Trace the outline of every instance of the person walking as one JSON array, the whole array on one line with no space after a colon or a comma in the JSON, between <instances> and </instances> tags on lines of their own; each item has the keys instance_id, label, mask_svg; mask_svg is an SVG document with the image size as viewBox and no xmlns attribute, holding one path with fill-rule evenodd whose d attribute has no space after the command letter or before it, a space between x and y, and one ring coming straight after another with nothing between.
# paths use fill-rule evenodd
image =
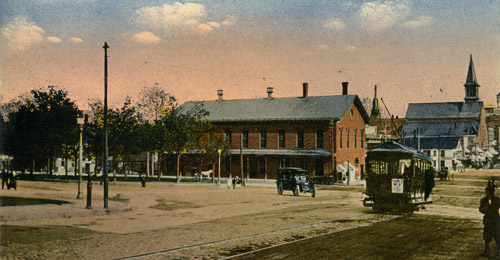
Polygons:
<instances>
[{"instance_id":1,"label":"person walking","mask_svg":"<svg viewBox=\"0 0 500 260\"><path fill-rule=\"evenodd\" d=\"M6 171L5 172L5 168L1 173L2 185L2 189L4 189L4 186L7 185L7 188L9 186L8 181L8 175Z\"/></svg>"},{"instance_id":2,"label":"person walking","mask_svg":"<svg viewBox=\"0 0 500 260\"><path fill-rule=\"evenodd\" d=\"M488 185L486 189L486 196L480 200L480 205L479 210L483 215L484 213L483 220L484 227L483 232L483 238L485 242L484 255L488 257L489 255L489 244L494 239L497 247L497 258L500 258L500 199L494 195L496 186L495 181L492 177L492 179L488 181Z\"/></svg>"}]
</instances>

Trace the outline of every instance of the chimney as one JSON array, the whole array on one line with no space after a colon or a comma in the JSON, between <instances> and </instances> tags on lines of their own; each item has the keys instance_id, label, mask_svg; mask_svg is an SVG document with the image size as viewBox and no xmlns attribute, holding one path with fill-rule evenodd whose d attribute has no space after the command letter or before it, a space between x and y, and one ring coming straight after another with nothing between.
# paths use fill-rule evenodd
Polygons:
<instances>
[{"instance_id":1,"label":"chimney","mask_svg":"<svg viewBox=\"0 0 500 260\"><path fill-rule=\"evenodd\" d=\"M303 83L303 98L307 98L308 96L308 83Z\"/></svg>"},{"instance_id":2,"label":"chimney","mask_svg":"<svg viewBox=\"0 0 500 260\"><path fill-rule=\"evenodd\" d=\"M223 101L223 90L221 89L219 90L217 90L218 100L219 101Z\"/></svg>"},{"instance_id":3,"label":"chimney","mask_svg":"<svg viewBox=\"0 0 500 260\"><path fill-rule=\"evenodd\" d=\"M268 97L266 98L271 99L272 99L273 87L267 87L267 91Z\"/></svg>"},{"instance_id":4,"label":"chimney","mask_svg":"<svg viewBox=\"0 0 500 260\"><path fill-rule=\"evenodd\" d=\"M348 95L348 82L342 82L342 95Z\"/></svg>"}]
</instances>

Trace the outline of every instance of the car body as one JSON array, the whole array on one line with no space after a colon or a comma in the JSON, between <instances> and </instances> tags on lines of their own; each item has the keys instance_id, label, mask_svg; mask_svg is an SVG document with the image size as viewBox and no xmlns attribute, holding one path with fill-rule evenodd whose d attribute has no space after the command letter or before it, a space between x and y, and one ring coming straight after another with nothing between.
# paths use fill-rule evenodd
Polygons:
<instances>
[{"instance_id":1,"label":"car body","mask_svg":"<svg viewBox=\"0 0 500 260\"><path fill-rule=\"evenodd\" d=\"M315 197L315 188L314 184L310 179L308 175L306 170L299 168L286 167L286 168L278 168L277 188L278 194L281 196L284 190L288 190L292 191L294 196L299 196L299 193L307 193L305 192L311 193L311 197Z\"/></svg>"}]
</instances>

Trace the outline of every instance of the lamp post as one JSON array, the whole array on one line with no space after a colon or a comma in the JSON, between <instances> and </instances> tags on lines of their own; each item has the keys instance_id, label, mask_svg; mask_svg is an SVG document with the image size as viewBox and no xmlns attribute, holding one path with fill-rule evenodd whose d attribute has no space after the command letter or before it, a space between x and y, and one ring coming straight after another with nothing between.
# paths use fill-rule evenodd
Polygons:
<instances>
[{"instance_id":1,"label":"lamp post","mask_svg":"<svg viewBox=\"0 0 500 260\"><path fill-rule=\"evenodd\" d=\"M218 149L218 184L220 184L220 172L221 156L221 151L222 153L221 149Z\"/></svg>"},{"instance_id":2,"label":"lamp post","mask_svg":"<svg viewBox=\"0 0 500 260\"><path fill-rule=\"evenodd\" d=\"M103 47L105 52L104 55L105 62L104 71L104 117L103 115L104 123L104 156L103 168L104 168L103 172L104 194L104 208L108 210L108 133L107 110L108 110L107 103L107 95L108 83L107 54L107 50L110 46L105 42Z\"/></svg>"},{"instance_id":3,"label":"lamp post","mask_svg":"<svg viewBox=\"0 0 500 260\"><path fill-rule=\"evenodd\" d=\"M77 168L79 169L78 188L77 199L82 199L83 195L82 190L82 138L84 118L82 117L78 117L77 120L77 124L78 122L80 132L79 133L79 159L78 163L79 167Z\"/></svg>"},{"instance_id":4,"label":"lamp post","mask_svg":"<svg viewBox=\"0 0 500 260\"><path fill-rule=\"evenodd\" d=\"M91 203L92 197L92 188L91 173L89 168L87 168L88 177L87 188L87 202L86 209L92 209Z\"/></svg>"}]
</instances>

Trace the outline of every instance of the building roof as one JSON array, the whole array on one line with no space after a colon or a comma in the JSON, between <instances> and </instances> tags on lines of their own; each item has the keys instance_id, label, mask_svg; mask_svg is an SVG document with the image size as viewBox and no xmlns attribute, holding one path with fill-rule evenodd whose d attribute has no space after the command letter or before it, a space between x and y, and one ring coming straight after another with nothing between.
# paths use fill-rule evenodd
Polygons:
<instances>
[{"instance_id":1,"label":"building roof","mask_svg":"<svg viewBox=\"0 0 500 260\"><path fill-rule=\"evenodd\" d=\"M195 106L200 105L209 112L208 118L213 122L219 123L228 122L249 122L294 121L319 120L340 120L354 102L366 123L369 123L369 117L357 95L342 95L340 96L319 96L303 98L304 97L274 98L248 99L234 100L185 102L180 109L192 110Z\"/></svg>"},{"instance_id":2,"label":"building roof","mask_svg":"<svg viewBox=\"0 0 500 260\"><path fill-rule=\"evenodd\" d=\"M417 135L417 129L419 129L419 137L445 137L471 135L477 135L479 127L480 122L478 118L478 120L471 120L429 121L407 121L403 128L403 137L412 137Z\"/></svg>"},{"instance_id":3,"label":"building roof","mask_svg":"<svg viewBox=\"0 0 500 260\"><path fill-rule=\"evenodd\" d=\"M235 149L231 149L230 152L231 155L250 155L265 156L263 155L270 156L298 156L321 157L328 157L333 156L331 152L326 150L320 149L309 150L301 149L294 150L290 149Z\"/></svg>"},{"instance_id":4,"label":"building roof","mask_svg":"<svg viewBox=\"0 0 500 260\"><path fill-rule=\"evenodd\" d=\"M369 151L366 153L371 156L379 154L392 153L399 153L412 154L413 156L414 157L427 160L432 162L432 159L426 155L422 153L411 147L409 147L393 141L389 141L389 142L384 143Z\"/></svg>"},{"instance_id":5,"label":"building roof","mask_svg":"<svg viewBox=\"0 0 500 260\"><path fill-rule=\"evenodd\" d=\"M477 80L476 76L473 62L472 57L472 53L470 56L470 62L468 70L468 72L465 85L468 86L468 85L473 86L479 86L478 82L477 84Z\"/></svg>"},{"instance_id":6,"label":"building roof","mask_svg":"<svg viewBox=\"0 0 500 260\"><path fill-rule=\"evenodd\" d=\"M406 119L410 120L413 119L447 119L480 118L481 112L483 105L483 101L477 102L452 102L430 103L409 103L406 115Z\"/></svg>"},{"instance_id":7,"label":"building roof","mask_svg":"<svg viewBox=\"0 0 500 260\"><path fill-rule=\"evenodd\" d=\"M420 144L420 149L456 149L459 143L460 137L456 136L452 137L425 137L417 138L413 137L403 139L405 145L417 149Z\"/></svg>"}]
</instances>

